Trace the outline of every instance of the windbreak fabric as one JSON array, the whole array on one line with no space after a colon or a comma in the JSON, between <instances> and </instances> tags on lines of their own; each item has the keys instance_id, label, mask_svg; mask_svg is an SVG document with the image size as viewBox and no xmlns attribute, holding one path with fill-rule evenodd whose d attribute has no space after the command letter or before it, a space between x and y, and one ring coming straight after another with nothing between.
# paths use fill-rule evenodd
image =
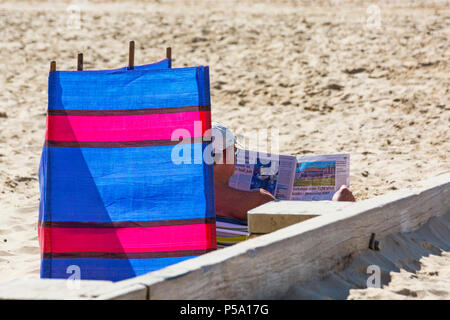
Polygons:
<instances>
[{"instance_id":1,"label":"windbreak fabric","mask_svg":"<svg viewBox=\"0 0 450 320\"><path fill-rule=\"evenodd\" d=\"M164 69L171 68L172 66L171 59L164 59L160 61L152 64L143 65L139 66L134 66L134 70L145 70ZM129 70L129 67L122 67L124 68L113 69L117 71L122 71Z\"/></svg>"},{"instance_id":2,"label":"windbreak fabric","mask_svg":"<svg viewBox=\"0 0 450 320\"><path fill-rule=\"evenodd\" d=\"M147 273L216 249L213 166L204 162L203 153L210 153L209 130L211 126L209 76L208 66L176 69L165 68L95 71L52 71L49 76L49 97L46 138L41 158L39 177L41 195L38 228L41 251L41 278L68 278L77 269L81 279L117 281Z\"/></svg>"}]
</instances>

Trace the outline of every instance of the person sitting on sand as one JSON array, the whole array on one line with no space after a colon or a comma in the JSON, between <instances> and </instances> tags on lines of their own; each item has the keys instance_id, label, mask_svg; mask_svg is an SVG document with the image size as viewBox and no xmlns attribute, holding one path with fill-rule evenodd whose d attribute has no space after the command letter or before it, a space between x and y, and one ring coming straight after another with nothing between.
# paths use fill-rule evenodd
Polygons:
<instances>
[{"instance_id":1,"label":"person sitting on sand","mask_svg":"<svg viewBox=\"0 0 450 320\"><path fill-rule=\"evenodd\" d=\"M232 131L220 124L212 122L212 126L214 163L214 188L215 198L216 216L220 217L236 219L243 221L247 221L247 212L256 207L271 201L275 200L274 196L264 189L258 189L250 191L244 191L235 189L229 186L229 178L234 174L235 166L236 140ZM354 196L347 186L343 185L334 195L332 201L355 201Z\"/></svg>"}]
</instances>

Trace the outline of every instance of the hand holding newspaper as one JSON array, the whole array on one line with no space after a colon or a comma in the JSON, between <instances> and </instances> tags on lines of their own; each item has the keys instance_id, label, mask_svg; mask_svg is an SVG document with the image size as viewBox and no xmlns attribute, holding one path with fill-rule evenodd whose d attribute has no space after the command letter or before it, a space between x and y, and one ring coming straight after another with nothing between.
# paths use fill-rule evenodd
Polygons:
<instances>
[{"instance_id":1,"label":"hand holding newspaper","mask_svg":"<svg viewBox=\"0 0 450 320\"><path fill-rule=\"evenodd\" d=\"M247 191L255 190L261 188L266 190L272 194L276 199L285 200L301 200L305 201L324 200L331 200L335 192L343 185L349 186L349 166L350 154L344 154L325 155L311 156L291 156L267 154L246 150L238 150L236 161L235 171L229 182L230 187Z\"/></svg>"}]
</instances>

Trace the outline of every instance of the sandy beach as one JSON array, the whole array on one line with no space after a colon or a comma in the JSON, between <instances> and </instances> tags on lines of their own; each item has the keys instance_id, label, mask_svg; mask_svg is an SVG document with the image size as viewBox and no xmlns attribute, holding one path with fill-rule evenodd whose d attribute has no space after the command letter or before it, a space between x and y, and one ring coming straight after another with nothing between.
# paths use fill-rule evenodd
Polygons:
<instances>
[{"instance_id":1,"label":"sandy beach","mask_svg":"<svg viewBox=\"0 0 450 320\"><path fill-rule=\"evenodd\" d=\"M391 281L386 287L380 288L372 288L360 290L352 290L348 298L354 300L371 299L369 300L380 299L398 300L409 299L421 300L425 299L430 300L442 299L449 300L450 296L448 288L450 287L450 275L449 270L450 260L450 256L449 252L445 252L438 256L434 255L423 258L419 262L421 267L419 271L415 272L410 272L403 270L391 274Z\"/></svg>"},{"instance_id":2,"label":"sandy beach","mask_svg":"<svg viewBox=\"0 0 450 320\"><path fill-rule=\"evenodd\" d=\"M253 1L165 1L149 4L143 1L108 2L80 0L76 1L1 1L0 6L0 88L0 228L0 281L23 277L38 278L40 258L37 229L39 195L38 168L44 138L47 101L47 80L50 60L56 60L58 70L75 70L78 51L84 53L85 70L117 68L128 64L128 40L136 40L136 64L150 63L164 58L166 47L172 46L173 67L210 65L212 119L225 125L244 137L258 129L265 128L279 131L279 153L292 155L351 153L350 186L357 200L364 200L396 189L419 187L422 180L450 171L450 65L450 10L448 1L378 1L326 1L263 1L257 4ZM349 299L397 299L396 292L420 282L428 293L436 290L437 282L446 283L446 292L437 295L422 293L416 296L449 299L449 252L419 260L415 276L401 272L392 276L391 283L386 288L351 291Z\"/></svg>"}]
</instances>

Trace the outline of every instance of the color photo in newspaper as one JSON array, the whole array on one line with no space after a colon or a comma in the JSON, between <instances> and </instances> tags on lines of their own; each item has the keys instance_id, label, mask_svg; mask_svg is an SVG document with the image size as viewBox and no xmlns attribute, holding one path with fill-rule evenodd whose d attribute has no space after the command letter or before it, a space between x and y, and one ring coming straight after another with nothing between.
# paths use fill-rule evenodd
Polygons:
<instances>
[{"instance_id":1,"label":"color photo in newspaper","mask_svg":"<svg viewBox=\"0 0 450 320\"><path fill-rule=\"evenodd\" d=\"M234 188L247 191L257 190L261 188L273 194L276 199L285 200L303 200L307 201L322 200L331 200L334 193L344 184L349 186L349 162L350 158L349 154L324 155L316 156L302 156L296 157L292 156L267 154L246 150L238 150L234 175L230 178L229 185Z\"/></svg>"},{"instance_id":2,"label":"color photo in newspaper","mask_svg":"<svg viewBox=\"0 0 450 320\"><path fill-rule=\"evenodd\" d=\"M295 177L290 200L304 200L308 201L323 200L331 200L335 192L343 185L349 186L349 164L350 154L338 154L334 155L306 156L297 157L297 162L295 172Z\"/></svg>"}]
</instances>

